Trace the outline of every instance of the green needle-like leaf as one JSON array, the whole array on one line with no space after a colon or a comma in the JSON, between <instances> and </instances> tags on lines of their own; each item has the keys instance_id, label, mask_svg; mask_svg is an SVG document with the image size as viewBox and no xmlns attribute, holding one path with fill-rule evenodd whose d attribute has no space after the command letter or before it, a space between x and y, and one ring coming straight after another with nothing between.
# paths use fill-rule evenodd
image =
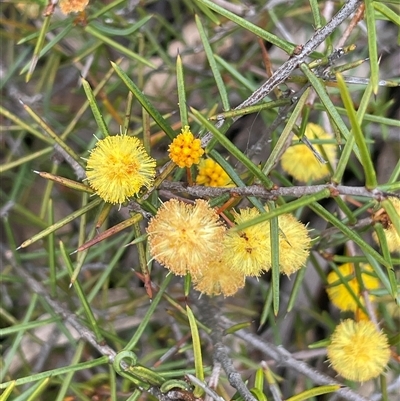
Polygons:
<instances>
[{"instance_id":1,"label":"green needle-like leaf","mask_svg":"<svg viewBox=\"0 0 400 401\"><path fill-rule=\"evenodd\" d=\"M365 18L367 27L368 41L369 58L370 68L370 76L373 92L376 96L378 92L379 84L378 86L379 78L379 67L377 45L376 22L375 18L374 1L372 0L364 0L365 8Z\"/></svg>"},{"instance_id":2,"label":"green needle-like leaf","mask_svg":"<svg viewBox=\"0 0 400 401\"><path fill-rule=\"evenodd\" d=\"M106 124L104 120L101 112L98 106L94 95L89 83L83 78L82 77L81 81L87 97L90 106L94 117L99 128L104 138L108 137L109 136L109 132Z\"/></svg>"},{"instance_id":3,"label":"green needle-like leaf","mask_svg":"<svg viewBox=\"0 0 400 401\"><path fill-rule=\"evenodd\" d=\"M67 366L59 368L46 371L28 376L17 379L17 380L5 382L0 384L0 390L8 387L11 385L16 385L16 386L37 381L49 377L54 377L71 372L74 372L91 368L109 363L109 356L103 356L102 357L92 360L73 365L74 366Z\"/></svg>"},{"instance_id":4,"label":"green needle-like leaf","mask_svg":"<svg viewBox=\"0 0 400 401\"><path fill-rule=\"evenodd\" d=\"M190 307L186 304L186 309L191 331L193 347L194 359L196 373L196 377L203 383L204 379L203 360L201 350L201 345L200 338L197 325L196 320ZM196 386L193 393L195 397L200 397L203 393L203 389L197 386Z\"/></svg>"},{"instance_id":5,"label":"green needle-like leaf","mask_svg":"<svg viewBox=\"0 0 400 401\"><path fill-rule=\"evenodd\" d=\"M85 312L88 321L91 328L96 336L96 340L100 343L104 340L101 334L98 326L97 321L90 306L86 296L78 280L74 280L72 284L76 292ZM63 258L66 267L71 278L75 270L74 269L72 263L68 254L62 241L59 242L61 254Z\"/></svg>"},{"instance_id":6,"label":"green needle-like leaf","mask_svg":"<svg viewBox=\"0 0 400 401\"><path fill-rule=\"evenodd\" d=\"M301 401L309 399L315 397L319 395L328 394L336 391L340 389L342 385L338 384L335 384L337 385L328 385L316 387L313 388L302 392L298 394L287 399L286 401Z\"/></svg>"},{"instance_id":7,"label":"green needle-like leaf","mask_svg":"<svg viewBox=\"0 0 400 401\"><path fill-rule=\"evenodd\" d=\"M115 63L111 62L111 64L119 76L125 84L130 91L134 94L137 99L159 126L167 135L172 141L175 136L175 132L167 122L162 116L160 112L153 106L143 93L133 82L121 68Z\"/></svg>"},{"instance_id":8,"label":"green needle-like leaf","mask_svg":"<svg viewBox=\"0 0 400 401\"><path fill-rule=\"evenodd\" d=\"M186 100L185 85L184 78L184 74L181 56L178 54L176 62L177 79L178 99L178 104L179 108L182 127L189 125L188 114Z\"/></svg>"},{"instance_id":9,"label":"green needle-like leaf","mask_svg":"<svg viewBox=\"0 0 400 401\"><path fill-rule=\"evenodd\" d=\"M37 40L33 55L26 78L26 82L29 82L31 78L36 66L39 59L39 54L43 46L45 40L46 34L48 31L50 24L51 19L51 15L47 15L45 18L44 22L40 31L40 34Z\"/></svg>"},{"instance_id":10,"label":"green needle-like leaf","mask_svg":"<svg viewBox=\"0 0 400 401\"><path fill-rule=\"evenodd\" d=\"M137 54L127 48L119 43L113 40L106 36L101 32L96 29L91 25L87 25L85 28L86 32L100 40L104 43L107 44L121 53L133 60L135 60L146 65L151 68L157 68L154 64Z\"/></svg>"},{"instance_id":11,"label":"green needle-like leaf","mask_svg":"<svg viewBox=\"0 0 400 401\"><path fill-rule=\"evenodd\" d=\"M220 73L211 47L200 19L197 14L195 16L195 20L206 55L209 63L221 98L223 109L224 111L228 111L230 108L227 91L226 90L225 85L222 78Z\"/></svg>"},{"instance_id":12,"label":"green needle-like leaf","mask_svg":"<svg viewBox=\"0 0 400 401\"><path fill-rule=\"evenodd\" d=\"M228 10L215 3L210 0L196 0L196 1L205 5L219 14L222 15L247 30L253 33L263 39L275 45L283 50L290 55L294 51L295 47L294 45L288 42L281 39L275 35L269 32L264 30L248 21L240 17Z\"/></svg>"},{"instance_id":13,"label":"green needle-like leaf","mask_svg":"<svg viewBox=\"0 0 400 401\"><path fill-rule=\"evenodd\" d=\"M102 199L99 198L94 200L84 207L75 211L66 217L60 220L53 225L48 227L39 233L33 236L29 239L23 242L18 248L19 249L25 248L39 240L45 237L51 233L66 225L75 219L86 213L94 208L103 202Z\"/></svg>"},{"instance_id":14,"label":"green needle-like leaf","mask_svg":"<svg viewBox=\"0 0 400 401\"><path fill-rule=\"evenodd\" d=\"M306 76L314 89L317 93L327 112L330 116L336 125L343 137L348 141L350 138L350 133L342 119L337 111L335 106L332 102L326 91L323 81L314 74L305 63L300 65L300 68ZM360 158L359 151L356 147L354 150L354 152L358 158Z\"/></svg>"},{"instance_id":15,"label":"green needle-like leaf","mask_svg":"<svg viewBox=\"0 0 400 401\"><path fill-rule=\"evenodd\" d=\"M353 106L353 103L349 92L341 74L337 72L336 76L343 103L347 111L350 123L352 127L352 132L354 136L355 142L360 152L360 160L365 173L366 185L367 189L372 189L376 188L377 184L377 180L374 166L371 157L370 153L365 141L365 138L362 132L360 124L358 122L357 116Z\"/></svg>"},{"instance_id":16,"label":"green needle-like leaf","mask_svg":"<svg viewBox=\"0 0 400 401\"><path fill-rule=\"evenodd\" d=\"M212 133L219 143L223 146L247 168L254 176L260 180L263 185L267 188L272 188L272 183L258 167L246 156L224 135L212 124L199 112L195 109L191 108L194 118L208 130Z\"/></svg>"}]
</instances>

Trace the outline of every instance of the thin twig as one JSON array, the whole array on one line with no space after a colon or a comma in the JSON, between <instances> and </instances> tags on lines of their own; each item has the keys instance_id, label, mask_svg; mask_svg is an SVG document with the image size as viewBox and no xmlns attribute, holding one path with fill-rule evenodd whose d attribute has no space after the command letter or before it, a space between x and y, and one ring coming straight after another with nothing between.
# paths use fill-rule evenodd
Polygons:
<instances>
[{"instance_id":1,"label":"thin twig","mask_svg":"<svg viewBox=\"0 0 400 401\"><path fill-rule=\"evenodd\" d=\"M208 385L211 390L215 390L217 388L219 380L221 369L221 365L219 362L215 361L213 365L213 367L211 375L208 381ZM205 398L205 401L211 401L212 396L207 395Z\"/></svg>"},{"instance_id":2,"label":"thin twig","mask_svg":"<svg viewBox=\"0 0 400 401\"><path fill-rule=\"evenodd\" d=\"M194 376L190 374L186 374L186 375L191 382L197 386L201 387L207 395L208 396L212 398L213 400L218 401L223 401L225 400L221 397L212 389L203 382Z\"/></svg>"}]
</instances>

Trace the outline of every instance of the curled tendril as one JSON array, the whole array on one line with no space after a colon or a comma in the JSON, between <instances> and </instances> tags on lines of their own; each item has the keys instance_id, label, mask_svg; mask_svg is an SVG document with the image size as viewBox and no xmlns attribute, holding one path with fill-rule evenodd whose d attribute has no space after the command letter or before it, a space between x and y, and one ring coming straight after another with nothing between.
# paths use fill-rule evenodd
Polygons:
<instances>
[{"instance_id":1,"label":"curled tendril","mask_svg":"<svg viewBox=\"0 0 400 401\"><path fill-rule=\"evenodd\" d=\"M113 367L116 373L134 383L138 388L143 389L148 389L149 385L141 381L136 377L129 373L131 368L136 365L137 359L137 355L130 351L122 351L115 356L113 363ZM130 364L123 360L127 358L130 362Z\"/></svg>"},{"instance_id":2,"label":"curled tendril","mask_svg":"<svg viewBox=\"0 0 400 401\"><path fill-rule=\"evenodd\" d=\"M164 378L155 372L150 369L143 366L137 364L137 358L136 354L131 351L122 351L116 355L113 364L114 370L120 375L127 378L138 386L140 387L157 386L161 386L165 382Z\"/></svg>"},{"instance_id":3,"label":"curled tendril","mask_svg":"<svg viewBox=\"0 0 400 401\"><path fill-rule=\"evenodd\" d=\"M113 366L114 370L119 374L122 372L126 372L131 366L135 366L137 362L137 358L136 354L131 351L129 351L125 350L120 352L116 355L114 359ZM131 362L129 364L123 359L127 359Z\"/></svg>"},{"instance_id":4,"label":"curled tendril","mask_svg":"<svg viewBox=\"0 0 400 401\"><path fill-rule=\"evenodd\" d=\"M137 364L138 359L135 353L126 350L118 353L114 358L113 365L115 372L133 382L137 387L147 389L151 386L155 386L160 387L160 390L164 393L176 388L186 390L188 390L189 387L187 383L181 380L167 380L160 375L152 370L143 366Z\"/></svg>"}]
</instances>

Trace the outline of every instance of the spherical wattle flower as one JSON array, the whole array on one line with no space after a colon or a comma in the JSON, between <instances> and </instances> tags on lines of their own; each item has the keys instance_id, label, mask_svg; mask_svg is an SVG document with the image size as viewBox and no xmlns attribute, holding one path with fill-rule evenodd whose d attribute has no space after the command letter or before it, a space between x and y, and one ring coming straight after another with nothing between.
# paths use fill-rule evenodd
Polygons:
<instances>
[{"instance_id":1,"label":"spherical wattle flower","mask_svg":"<svg viewBox=\"0 0 400 401\"><path fill-rule=\"evenodd\" d=\"M199 162L198 168L198 174L196 180L196 184L203 185L213 187L219 187L226 186L232 181L228 175L222 168L218 163L211 159L204 159Z\"/></svg>"},{"instance_id":2,"label":"spherical wattle flower","mask_svg":"<svg viewBox=\"0 0 400 401\"><path fill-rule=\"evenodd\" d=\"M387 244L390 252L400 252L400 236L392 222L388 219L387 225L384 229ZM393 205L400 219L400 199L394 197L390 197L389 199ZM378 245L379 241L376 232L373 233L373 238Z\"/></svg>"},{"instance_id":3,"label":"spherical wattle flower","mask_svg":"<svg viewBox=\"0 0 400 401\"><path fill-rule=\"evenodd\" d=\"M214 296L222 294L226 297L234 295L240 288L244 287L245 281L245 276L239 271L232 269L232 268L229 262L221 257L211 262L203 268L201 276L193 278L193 282L195 289L202 293L210 296Z\"/></svg>"},{"instance_id":4,"label":"spherical wattle flower","mask_svg":"<svg viewBox=\"0 0 400 401\"><path fill-rule=\"evenodd\" d=\"M279 233L279 259L280 271L281 273L289 276L297 271L305 265L310 252L311 240L307 229L305 225L297 220L292 214L283 214L278 217ZM269 260L271 264L271 259L269 259Z\"/></svg>"},{"instance_id":5,"label":"spherical wattle flower","mask_svg":"<svg viewBox=\"0 0 400 401\"><path fill-rule=\"evenodd\" d=\"M327 349L327 354L332 367L342 376L346 379L350 380L363 382L377 377L383 372L390 358L390 351L388 341L385 334L378 331L373 323L369 321L364 321L356 322L350 318L340 323L336 328L331 337L331 342Z\"/></svg>"},{"instance_id":6,"label":"spherical wattle flower","mask_svg":"<svg viewBox=\"0 0 400 401\"><path fill-rule=\"evenodd\" d=\"M313 152L304 144L297 141L287 149L282 156L281 161L282 170L291 175L297 180L304 182L319 180L329 175L329 171L327 164L323 164L319 161L318 161ZM305 136L310 140L316 139L323 140L329 140L333 138L328 134L320 126L312 123L308 123L305 132ZM336 161L336 145L332 144L324 144L320 145L314 144L314 148L324 157L325 153L330 164L334 165Z\"/></svg>"},{"instance_id":7,"label":"spherical wattle flower","mask_svg":"<svg viewBox=\"0 0 400 401\"><path fill-rule=\"evenodd\" d=\"M64 14L68 14L74 12L83 12L89 2L89 0L59 0L59 5L61 10Z\"/></svg>"},{"instance_id":8,"label":"spherical wattle flower","mask_svg":"<svg viewBox=\"0 0 400 401\"><path fill-rule=\"evenodd\" d=\"M202 155L204 154L204 150L201 147L201 139L195 139L194 136L190 130L189 126L185 126L181 131L181 134L178 135L169 146L169 156L171 160L181 168L185 167L189 168L194 164L198 164Z\"/></svg>"},{"instance_id":9,"label":"spherical wattle flower","mask_svg":"<svg viewBox=\"0 0 400 401\"><path fill-rule=\"evenodd\" d=\"M328 274L327 279L329 285L326 291L332 303L342 311L356 311L358 308L357 302L345 286L340 280L339 274L333 271ZM355 275L354 265L351 263L345 263L337 268L346 281L348 285L362 304L364 305L364 298L361 294L361 289L358 281ZM361 277L364 287L367 291L379 288L381 281L372 275L373 271L372 267L367 264L360 264L361 272ZM368 297L372 300L375 298L371 295Z\"/></svg>"},{"instance_id":10,"label":"spherical wattle flower","mask_svg":"<svg viewBox=\"0 0 400 401\"><path fill-rule=\"evenodd\" d=\"M270 259L270 237L269 222L265 222L247 228L239 232L228 230L225 236L223 244L224 248L223 256L226 260L226 263L230 263L233 269L246 276L259 276L263 270L267 271L271 268ZM240 224L256 217L261 213L255 208L247 208L239 210L239 213L234 212L236 224Z\"/></svg>"},{"instance_id":11,"label":"spherical wattle flower","mask_svg":"<svg viewBox=\"0 0 400 401\"><path fill-rule=\"evenodd\" d=\"M222 224L216 211L210 207L207 201L198 199L194 205L173 199L164 203L159 209L156 216L152 218L147 228L151 255L157 261L163 265L176 275L183 275L190 273L194 278L200 276L203 268L220 255L222 240L226 229Z\"/></svg>"},{"instance_id":12,"label":"spherical wattle flower","mask_svg":"<svg viewBox=\"0 0 400 401\"><path fill-rule=\"evenodd\" d=\"M90 153L87 163L86 175L90 186L104 201L114 204L121 204L137 193L144 186L148 188L153 184L155 173L156 161L147 154L139 139L125 135L110 136L98 141L95 147Z\"/></svg>"}]
</instances>

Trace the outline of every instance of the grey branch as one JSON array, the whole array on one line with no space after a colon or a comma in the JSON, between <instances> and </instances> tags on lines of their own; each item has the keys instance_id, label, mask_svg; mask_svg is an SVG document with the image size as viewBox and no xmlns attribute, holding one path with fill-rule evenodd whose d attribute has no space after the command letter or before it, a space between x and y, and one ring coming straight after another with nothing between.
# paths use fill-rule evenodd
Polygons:
<instances>
[{"instance_id":1,"label":"grey branch","mask_svg":"<svg viewBox=\"0 0 400 401\"><path fill-rule=\"evenodd\" d=\"M256 399L249 390L239 374L234 367L231 359L228 354L229 352L227 347L222 343L222 329L218 323L221 317L220 314L220 309L213 305L209 297L205 296L195 301L199 309L200 320L206 324L211 330L210 336L214 350L213 356L214 361L220 363L227 376L230 385L236 389L245 401L257 401Z\"/></svg>"},{"instance_id":2,"label":"grey branch","mask_svg":"<svg viewBox=\"0 0 400 401\"><path fill-rule=\"evenodd\" d=\"M273 200L280 196L289 196L297 198L306 195L315 194L325 189L329 189L332 196L344 195L351 196L359 196L369 198L373 198L379 201L389 196L399 196L395 194L382 191L378 189L369 190L364 187L357 187L329 184L303 186L283 187L272 189L270 190L258 185L254 185L245 187L217 187L195 186L190 186L184 183L164 181L160 186L160 189L176 193L189 195L194 197L203 198L211 198L226 194L233 196L255 196L264 199Z\"/></svg>"}]
</instances>

